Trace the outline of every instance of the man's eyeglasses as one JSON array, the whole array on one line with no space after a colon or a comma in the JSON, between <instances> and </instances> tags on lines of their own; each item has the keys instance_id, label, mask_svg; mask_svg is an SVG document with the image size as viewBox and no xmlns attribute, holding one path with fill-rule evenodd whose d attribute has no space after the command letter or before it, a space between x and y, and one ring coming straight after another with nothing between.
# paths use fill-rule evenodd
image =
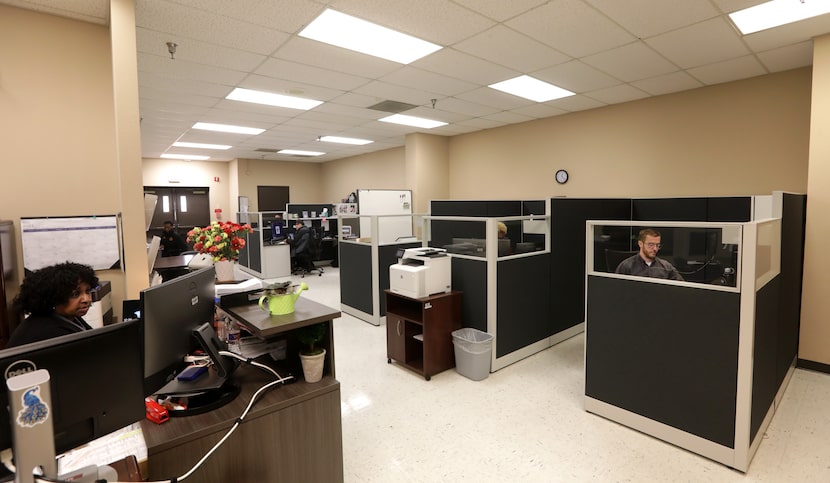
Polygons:
<instances>
[{"instance_id":1,"label":"man's eyeglasses","mask_svg":"<svg viewBox=\"0 0 830 483\"><path fill-rule=\"evenodd\" d=\"M662 244L658 243L644 243L646 247L651 248L655 248L660 249L662 248Z\"/></svg>"}]
</instances>

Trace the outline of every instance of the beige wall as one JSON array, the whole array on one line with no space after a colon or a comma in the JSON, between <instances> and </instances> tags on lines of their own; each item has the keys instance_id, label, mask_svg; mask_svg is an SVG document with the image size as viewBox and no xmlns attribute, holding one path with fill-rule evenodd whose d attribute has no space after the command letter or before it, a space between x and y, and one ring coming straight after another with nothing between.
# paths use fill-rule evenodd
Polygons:
<instances>
[{"instance_id":1,"label":"beige wall","mask_svg":"<svg viewBox=\"0 0 830 483\"><path fill-rule=\"evenodd\" d=\"M450 197L457 199L545 198L554 196L591 197L618 196L670 196L768 194L774 190L805 192L807 185L811 70L805 68L796 70L530 122L453 137L450 143ZM560 168L568 170L571 180L565 185L556 185L553 174Z\"/></svg>"},{"instance_id":2,"label":"beige wall","mask_svg":"<svg viewBox=\"0 0 830 483\"><path fill-rule=\"evenodd\" d=\"M309 203L324 202L321 184L322 171L320 163L268 161L270 160L239 159L235 164L236 168L234 175L238 180L238 196L248 196L250 212L258 211L257 200L257 186L289 186L290 203ZM235 206L234 211L238 207L237 200L231 200Z\"/></svg>"},{"instance_id":3,"label":"beige wall","mask_svg":"<svg viewBox=\"0 0 830 483\"><path fill-rule=\"evenodd\" d=\"M359 189L406 189L405 170L405 155L404 148L395 148L324 163L321 168L322 190L320 202L338 202L347 197L350 193Z\"/></svg>"},{"instance_id":4,"label":"beige wall","mask_svg":"<svg viewBox=\"0 0 830 483\"><path fill-rule=\"evenodd\" d=\"M0 183L0 218L15 220L18 261L18 273L22 273L22 251L20 247L19 217L40 216L72 216L98 214L113 214L121 212L119 172L116 161L113 89L109 30L105 27L0 5L0 129L3 139L2 177ZM118 270L99 271L99 277L112 282L114 305L124 298L124 273ZM7 282L8 288L16 290L20 280Z\"/></svg>"},{"instance_id":5,"label":"beige wall","mask_svg":"<svg viewBox=\"0 0 830 483\"><path fill-rule=\"evenodd\" d=\"M150 158L144 158L143 163L143 186L156 186L209 187L210 212L211 220L215 220L214 209L222 209L223 220L235 220L229 198L231 180L228 162L190 161L185 161ZM171 182L170 178L179 180L179 182ZM219 177L219 182L213 179Z\"/></svg>"},{"instance_id":6,"label":"beige wall","mask_svg":"<svg viewBox=\"0 0 830 483\"><path fill-rule=\"evenodd\" d=\"M827 217L830 210L830 128L830 91L826 87L830 81L830 36L824 36L814 41L813 98L809 166L809 180L807 188L807 218L805 250L804 283L802 302L801 331L799 345L799 358L830 365L830 324L827 319L830 314L830 269L830 252L826 249L830 235L830 222Z\"/></svg>"}]
</instances>

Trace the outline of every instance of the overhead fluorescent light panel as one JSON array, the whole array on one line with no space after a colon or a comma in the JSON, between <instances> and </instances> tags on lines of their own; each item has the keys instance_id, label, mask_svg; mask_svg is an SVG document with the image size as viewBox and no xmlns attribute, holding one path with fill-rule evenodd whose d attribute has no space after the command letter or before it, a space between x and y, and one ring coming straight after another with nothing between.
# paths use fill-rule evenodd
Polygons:
<instances>
[{"instance_id":1,"label":"overhead fluorescent light panel","mask_svg":"<svg viewBox=\"0 0 830 483\"><path fill-rule=\"evenodd\" d=\"M488 87L536 102L545 102L574 95L575 93L559 87L526 75L522 75L514 78L490 85Z\"/></svg>"},{"instance_id":2,"label":"overhead fluorescent light panel","mask_svg":"<svg viewBox=\"0 0 830 483\"><path fill-rule=\"evenodd\" d=\"M298 156L313 157L323 155L327 153L322 152L300 150L288 149L284 149L277 152L280 154L294 155Z\"/></svg>"},{"instance_id":3,"label":"overhead fluorescent light panel","mask_svg":"<svg viewBox=\"0 0 830 483\"><path fill-rule=\"evenodd\" d=\"M374 142L369 140L354 138L343 137L335 136L321 136L318 140L320 141L344 144L357 145L366 145Z\"/></svg>"},{"instance_id":4,"label":"overhead fluorescent light panel","mask_svg":"<svg viewBox=\"0 0 830 483\"><path fill-rule=\"evenodd\" d=\"M309 110L320 105L323 101L283 95L269 92L252 90L241 88L235 88L225 99L280 107L303 110Z\"/></svg>"},{"instance_id":5,"label":"overhead fluorescent light panel","mask_svg":"<svg viewBox=\"0 0 830 483\"><path fill-rule=\"evenodd\" d=\"M240 134L258 135L265 131L265 129L254 128L248 127L231 125L197 122L191 127L194 129Z\"/></svg>"},{"instance_id":6,"label":"overhead fluorescent light panel","mask_svg":"<svg viewBox=\"0 0 830 483\"><path fill-rule=\"evenodd\" d=\"M161 158L169 159L190 160L205 160L210 159L210 156L200 155L178 154L170 154L164 153L166 154L160 154Z\"/></svg>"},{"instance_id":7,"label":"overhead fluorescent light panel","mask_svg":"<svg viewBox=\"0 0 830 483\"><path fill-rule=\"evenodd\" d=\"M417 38L331 9L327 9L298 34L299 36L407 65L414 61L441 49L441 46Z\"/></svg>"},{"instance_id":8,"label":"overhead fluorescent light panel","mask_svg":"<svg viewBox=\"0 0 830 483\"><path fill-rule=\"evenodd\" d=\"M227 145L209 144L203 143L181 142L174 142L172 146L175 147L187 148L202 149L223 150L227 150L231 148L231 145Z\"/></svg>"},{"instance_id":9,"label":"overhead fluorescent light panel","mask_svg":"<svg viewBox=\"0 0 830 483\"><path fill-rule=\"evenodd\" d=\"M746 35L787 24L830 13L830 1L824 0L773 0L729 14L732 21L742 33Z\"/></svg>"},{"instance_id":10,"label":"overhead fluorescent light panel","mask_svg":"<svg viewBox=\"0 0 830 483\"><path fill-rule=\"evenodd\" d=\"M446 122L439 121L418 117L399 114L396 114L379 119L379 121L390 123L405 125L422 128L430 129L446 125Z\"/></svg>"}]
</instances>

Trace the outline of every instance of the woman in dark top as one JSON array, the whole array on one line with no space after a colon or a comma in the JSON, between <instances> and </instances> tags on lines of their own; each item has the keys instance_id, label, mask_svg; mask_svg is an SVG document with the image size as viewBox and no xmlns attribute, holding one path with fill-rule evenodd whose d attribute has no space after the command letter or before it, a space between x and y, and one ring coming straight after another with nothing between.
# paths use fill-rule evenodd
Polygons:
<instances>
[{"instance_id":1,"label":"woman in dark top","mask_svg":"<svg viewBox=\"0 0 830 483\"><path fill-rule=\"evenodd\" d=\"M92 303L92 293L98 286L99 281L92 267L67 261L66 263L45 267L27 276L21 285L19 293L13 301L18 312L29 315L11 334L8 347L16 346L91 329L82 317L88 312Z\"/></svg>"}]
</instances>

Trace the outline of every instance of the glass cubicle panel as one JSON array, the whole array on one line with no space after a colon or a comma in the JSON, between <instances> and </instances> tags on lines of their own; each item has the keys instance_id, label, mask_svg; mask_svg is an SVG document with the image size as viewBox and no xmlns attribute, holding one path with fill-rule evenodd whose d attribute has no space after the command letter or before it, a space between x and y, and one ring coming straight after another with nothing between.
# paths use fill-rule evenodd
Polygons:
<instances>
[{"instance_id":1,"label":"glass cubicle panel","mask_svg":"<svg viewBox=\"0 0 830 483\"><path fill-rule=\"evenodd\" d=\"M528 216L498 217L493 218L437 216L428 217L429 247L444 248L449 253L465 256L485 258L488 236L496 246L497 258L546 250L548 246L549 219L545 216Z\"/></svg>"},{"instance_id":2,"label":"glass cubicle panel","mask_svg":"<svg viewBox=\"0 0 830 483\"><path fill-rule=\"evenodd\" d=\"M372 244L374 240L380 245L418 241L422 215L415 214L395 215L360 215L338 214L340 228L338 236L341 240L367 244Z\"/></svg>"},{"instance_id":3,"label":"glass cubicle panel","mask_svg":"<svg viewBox=\"0 0 830 483\"><path fill-rule=\"evenodd\" d=\"M625 272L621 266L623 262L632 257L639 257L641 247L640 237L647 241L644 248L647 256L654 256L667 262L675 268L684 281L735 287L740 273L740 250L742 242L742 226L738 224L692 223L683 226L662 224L629 224L622 222L598 222L589 224L592 234L592 245L593 271L603 273Z\"/></svg>"},{"instance_id":4,"label":"glass cubicle panel","mask_svg":"<svg viewBox=\"0 0 830 483\"><path fill-rule=\"evenodd\" d=\"M285 240L290 230L289 222L286 211L264 211L262 212L239 212L237 215L237 223L250 225L257 237L261 238L264 244L278 243Z\"/></svg>"},{"instance_id":5,"label":"glass cubicle panel","mask_svg":"<svg viewBox=\"0 0 830 483\"><path fill-rule=\"evenodd\" d=\"M757 223L757 235L755 249L755 281L756 289L762 287L771 279L780 272L781 264L781 223L780 219L774 219Z\"/></svg>"}]
</instances>

